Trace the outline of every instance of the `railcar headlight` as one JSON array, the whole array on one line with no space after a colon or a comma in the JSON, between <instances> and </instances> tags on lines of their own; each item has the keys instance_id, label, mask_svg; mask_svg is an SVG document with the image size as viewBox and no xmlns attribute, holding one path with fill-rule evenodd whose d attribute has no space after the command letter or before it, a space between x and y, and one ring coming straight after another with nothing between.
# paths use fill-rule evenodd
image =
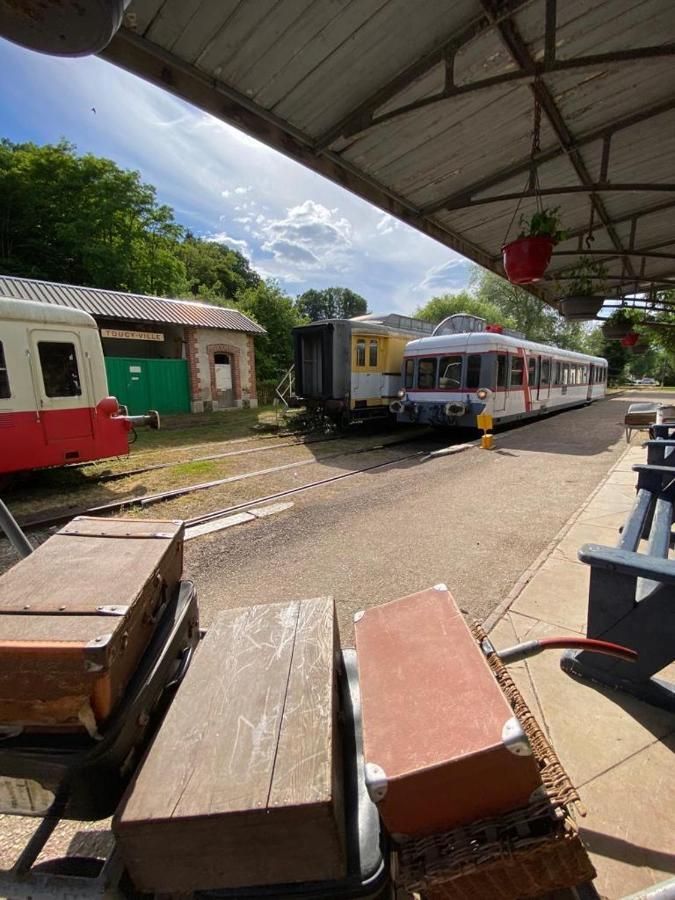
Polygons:
<instances>
[{"instance_id":1,"label":"railcar headlight","mask_svg":"<svg viewBox=\"0 0 675 900\"><path fill-rule=\"evenodd\" d=\"M397 397L400 399L402 399L404 398L406 393L405 389L399 389L397 393Z\"/></svg>"},{"instance_id":2,"label":"railcar headlight","mask_svg":"<svg viewBox=\"0 0 675 900\"><path fill-rule=\"evenodd\" d=\"M483 400L487 399L490 396L491 392L488 388L481 388L477 390L476 395L478 399Z\"/></svg>"}]
</instances>

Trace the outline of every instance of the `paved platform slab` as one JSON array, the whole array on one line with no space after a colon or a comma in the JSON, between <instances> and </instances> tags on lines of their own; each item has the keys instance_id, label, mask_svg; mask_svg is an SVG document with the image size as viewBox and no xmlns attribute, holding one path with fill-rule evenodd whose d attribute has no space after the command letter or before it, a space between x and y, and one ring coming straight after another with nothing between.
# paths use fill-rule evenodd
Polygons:
<instances>
[{"instance_id":1,"label":"paved platform slab","mask_svg":"<svg viewBox=\"0 0 675 900\"><path fill-rule=\"evenodd\" d=\"M579 682L559 670L560 653L550 652L508 667L511 674L553 744L589 812L579 820L582 835L598 872L595 886L601 897L613 900L641 892L675 875L675 716L620 693ZM589 575L590 569L579 561L575 552L587 541L615 545L619 529L634 500L636 475L630 467L646 460L646 454L637 435L603 482L570 521L558 541L489 633L497 648L524 640L554 635L585 634ZM663 676L675 681L675 664Z\"/></svg>"}]
</instances>

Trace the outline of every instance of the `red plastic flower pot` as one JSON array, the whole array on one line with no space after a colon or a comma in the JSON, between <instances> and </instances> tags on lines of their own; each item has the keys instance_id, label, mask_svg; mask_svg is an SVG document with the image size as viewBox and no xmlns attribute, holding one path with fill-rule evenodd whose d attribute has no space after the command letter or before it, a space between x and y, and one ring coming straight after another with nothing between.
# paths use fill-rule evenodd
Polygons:
<instances>
[{"instance_id":1,"label":"red plastic flower pot","mask_svg":"<svg viewBox=\"0 0 675 900\"><path fill-rule=\"evenodd\" d=\"M629 332L620 342L623 347L632 347L636 345L639 339L639 334L634 332Z\"/></svg>"},{"instance_id":2,"label":"red plastic flower pot","mask_svg":"<svg viewBox=\"0 0 675 900\"><path fill-rule=\"evenodd\" d=\"M527 284L540 280L550 262L553 249L556 243L552 238L538 236L521 238L502 247L503 263L506 274L510 282L516 284Z\"/></svg>"}]
</instances>

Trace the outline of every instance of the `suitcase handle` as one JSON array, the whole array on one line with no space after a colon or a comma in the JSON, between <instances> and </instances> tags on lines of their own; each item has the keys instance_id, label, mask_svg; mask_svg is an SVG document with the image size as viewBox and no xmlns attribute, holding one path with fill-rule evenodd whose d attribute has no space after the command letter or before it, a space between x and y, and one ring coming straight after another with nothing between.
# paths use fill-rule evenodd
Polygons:
<instances>
[{"instance_id":1,"label":"suitcase handle","mask_svg":"<svg viewBox=\"0 0 675 900\"><path fill-rule=\"evenodd\" d=\"M193 644L183 649L176 672L169 682L168 681L165 687L166 691L174 689L178 687L182 681L192 661L195 649Z\"/></svg>"}]
</instances>

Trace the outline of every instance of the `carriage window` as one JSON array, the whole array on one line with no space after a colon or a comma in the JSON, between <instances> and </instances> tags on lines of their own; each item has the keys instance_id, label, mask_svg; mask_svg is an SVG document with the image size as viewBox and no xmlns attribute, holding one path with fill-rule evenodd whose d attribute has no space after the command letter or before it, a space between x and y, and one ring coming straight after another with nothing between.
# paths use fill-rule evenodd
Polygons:
<instances>
[{"instance_id":1,"label":"carriage window","mask_svg":"<svg viewBox=\"0 0 675 900\"><path fill-rule=\"evenodd\" d=\"M462 369L462 358L459 354L451 356L441 357L439 369L439 387L443 389L457 389L461 387Z\"/></svg>"},{"instance_id":2,"label":"carriage window","mask_svg":"<svg viewBox=\"0 0 675 900\"><path fill-rule=\"evenodd\" d=\"M562 384L566 385L570 383L570 373L569 368L570 370L569 364L562 364Z\"/></svg>"},{"instance_id":3,"label":"carriage window","mask_svg":"<svg viewBox=\"0 0 675 900\"><path fill-rule=\"evenodd\" d=\"M369 366L373 367L377 366L378 360L378 341L375 339L371 339L369 345Z\"/></svg>"},{"instance_id":4,"label":"carriage window","mask_svg":"<svg viewBox=\"0 0 675 900\"><path fill-rule=\"evenodd\" d=\"M528 361L528 385L531 387L535 386L536 380L536 360L534 357L530 357Z\"/></svg>"},{"instance_id":5,"label":"carriage window","mask_svg":"<svg viewBox=\"0 0 675 900\"><path fill-rule=\"evenodd\" d=\"M543 359L541 363L540 382L540 386L547 386L550 384L551 362L549 359Z\"/></svg>"},{"instance_id":6,"label":"carriage window","mask_svg":"<svg viewBox=\"0 0 675 900\"><path fill-rule=\"evenodd\" d=\"M467 389L476 389L480 386L481 364L481 355L474 354L467 357L467 364L466 385Z\"/></svg>"},{"instance_id":7,"label":"carriage window","mask_svg":"<svg viewBox=\"0 0 675 900\"><path fill-rule=\"evenodd\" d=\"M511 356L511 365L510 386L515 387L523 386L523 361L522 357L516 356Z\"/></svg>"},{"instance_id":8,"label":"carriage window","mask_svg":"<svg viewBox=\"0 0 675 900\"><path fill-rule=\"evenodd\" d=\"M436 385L436 366L437 360L434 358L424 358L419 360L418 369L418 388L433 389Z\"/></svg>"},{"instance_id":9,"label":"carriage window","mask_svg":"<svg viewBox=\"0 0 675 900\"><path fill-rule=\"evenodd\" d=\"M73 343L59 342L47 342L39 341L38 349L46 397L63 397L78 396L82 394L75 350Z\"/></svg>"},{"instance_id":10,"label":"carriage window","mask_svg":"<svg viewBox=\"0 0 675 900\"><path fill-rule=\"evenodd\" d=\"M412 388L414 381L414 361L411 357L405 360L405 388Z\"/></svg>"},{"instance_id":11,"label":"carriage window","mask_svg":"<svg viewBox=\"0 0 675 900\"><path fill-rule=\"evenodd\" d=\"M8 374L5 359L3 345L0 341L0 399L9 398L11 395Z\"/></svg>"},{"instance_id":12,"label":"carriage window","mask_svg":"<svg viewBox=\"0 0 675 900\"><path fill-rule=\"evenodd\" d=\"M558 385L562 383L562 367L560 362L555 362L555 370L554 383Z\"/></svg>"},{"instance_id":13,"label":"carriage window","mask_svg":"<svg viewBox=\"0 0 675 900\"><path fill-rule=\"evenodd\" d=\"M502 388L506 387L506 369L507 357L503 354L497 354L497 367L496 388Z\"/></svg>"},{"instance_id":14,"label":"carriage window","mask_svg":"<svg viewBox=\"0 0 675 900\"><path fill-rule=\"evenodd\" d=\"M358 339L356 343L356 366L366 366L366 344L365 339Z\"/></svg>"}]
</instances>

